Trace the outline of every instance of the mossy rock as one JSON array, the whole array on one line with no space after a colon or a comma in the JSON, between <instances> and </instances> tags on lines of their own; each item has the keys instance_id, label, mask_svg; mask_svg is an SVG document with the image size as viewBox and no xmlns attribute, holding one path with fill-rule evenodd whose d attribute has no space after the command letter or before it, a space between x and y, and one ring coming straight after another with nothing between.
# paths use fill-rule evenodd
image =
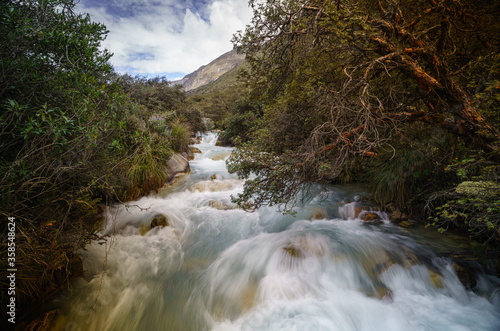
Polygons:
<instances>
[{"instance_id":1,"label":"mossy rock","mask_svg":"<svg viewBox=\"0 0 500 331\"><path fill-rule=\"evenodd\" d=\"M165 215L161 214L156 214L151 220L151 228L162 226L162 227L169 226L169 222L167 217Z\"/></svg>"},{"instance_id":2,"label":"mossy rock","mask_svg":"<svg viewBox=\"0 0 500 331\"><path fill-rule=\"evenodd\" d=\"M483 199L494 198L500 196L500 185L491 181L466 181L461 183L456 187L455 191L460 194L472 197L485 198Z\"/></svg>"},{"instance_id":3,"label":"mossy rock","mask_svg":"<svg viewBox=\"0 0 500 331\"><path fill-rule=\"evenodd\" d=\"M151 228L151 226L147 224L141 224L139 227L139 232L141 236L144 236Z\"/></svg>"},{"instance_id":4,"label":"mossy rock","mask_svg":"<svg viewBox=\"0 0 500 331\"><path fill-rule=\"evenodd\" d=\"M197 154L201 154L202 152L201 150L195 147L191 146L189 148L192 153Z\"/></svg>"}]
</instances>

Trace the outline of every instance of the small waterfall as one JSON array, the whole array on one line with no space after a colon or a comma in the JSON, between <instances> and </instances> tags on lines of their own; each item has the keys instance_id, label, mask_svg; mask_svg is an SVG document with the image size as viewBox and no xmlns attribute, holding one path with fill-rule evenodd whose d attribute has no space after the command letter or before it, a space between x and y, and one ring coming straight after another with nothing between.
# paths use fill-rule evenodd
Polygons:
<instances>
[{"instance_id":1,"label":"small waterfall","mask_svg":"<svg viewBox=\"0 0 500 331\"><path fill-rule=\"evenodd\" d=\"M282 215L276 208L264 207L252 213L237 209L230 197L242 191L244 183L226 172L225 160L231 152L230 148L215 146L216 134L206 134L197 146L202 151L191 163L192 172L164 191L108 209L102 233L111 236L106 243L93 243L83 252L85 276L73 283L73 291L60 295L52 304L61 313L52 330L329 330L492 330L500 330L500 279L480 274L473 292L458 280L452 260L438 256L432 248L407 231L389 223L386 215L357 197L363 193L360 187L340 186L318 191L299 208L296 215ZM377 213L383 222L369 227L358 218L367 211Z\"/></svg>"}]
</instances>

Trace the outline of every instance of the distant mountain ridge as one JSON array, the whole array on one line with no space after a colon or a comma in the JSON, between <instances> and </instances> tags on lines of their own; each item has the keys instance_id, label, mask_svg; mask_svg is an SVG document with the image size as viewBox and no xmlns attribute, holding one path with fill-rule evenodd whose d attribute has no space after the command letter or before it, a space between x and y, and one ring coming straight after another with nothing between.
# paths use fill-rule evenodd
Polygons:
<instances>
[{"instance_id":1,"label":"distant mountain ridge","mask_svg":"<svg viewBox=\"0 0 500 331\"><path fill-rule=\"evenodd\" d=\"M232 50L222 55L208 64L203 66L179 80L170 82L173 84L178 84L183 86L185 91L193 90L211 83L218 79L218 78L236 67L244 61L245 55L236 53L236 50Z\"/></svg>"}]
</instances>

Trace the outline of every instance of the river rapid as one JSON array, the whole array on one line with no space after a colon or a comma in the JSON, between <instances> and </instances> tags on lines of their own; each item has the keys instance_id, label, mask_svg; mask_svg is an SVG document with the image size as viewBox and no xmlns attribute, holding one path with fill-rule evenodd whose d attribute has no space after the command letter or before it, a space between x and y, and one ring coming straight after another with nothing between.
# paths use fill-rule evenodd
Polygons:
<instances>
[{"instance_id":1,"label":"river rapid","mask_svg":"<svg viewBox=\"0 0 500 331\"><path fill-rule=\"evenodd\" d=\"M437 254L454 248L449 244L434 242L389 222L386 214L380 213L382 224L367 225L356 217L355 202L364 193L362 187L342 186L317 191L298 208L296 215L284 215L276 208L265 207L250 213L236 208L229 197L242 191L243 182L227 172L225 162L232 149L215 146L216 134L204 134L202 144L195 145L203 152L190 161L192 172L182 177L173 185L156 194L108 209L102 233L110 236L106 243L91 243L83 253L85 276L73 283L73 290L58 296L51 305L60 312L52 330L273 330L376 330L393 331L430 330L457 331L500 330L500 279L478 273L474 289L467 289L458 279L451 261ZM159 214L166 215L168 226L150 228L151 219Z\"/></svg>"}]
</instances>

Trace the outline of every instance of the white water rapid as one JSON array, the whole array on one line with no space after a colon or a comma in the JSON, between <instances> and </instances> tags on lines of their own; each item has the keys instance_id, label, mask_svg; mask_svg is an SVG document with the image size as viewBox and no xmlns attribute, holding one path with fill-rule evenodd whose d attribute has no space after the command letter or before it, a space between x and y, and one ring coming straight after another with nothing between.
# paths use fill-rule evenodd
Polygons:
<instances>
[{"instance_id":1,"label":"white water rapid","mask_svg":"<svg viewBox=\"0 0 500 331\"><path fill-rule=\"evenodd\" d=\"M428 330L459 331L500 330L500 280L484 274L478 278L474 291L466 289L459 280L450 261L438 255L416 235L386 221L381 224L367 225L355 217L351 202L363 191L354 187L335 187L327 192L320 192L306 203L295 216L283 215L275 208L262 208L252 213L235 208L229 197L241 191L244 183L226 172L225 161L232 149L215 146L216 134L207 134L197 147L202 151L191 163L192 172L161 193L109 209L103 233L111 235L106 244L92 244L83 252L85 276L74 283L72 293L61 294L53 303L60 315L52 330L96 330L100 331L155 330L326 330L331 331L368 330L395 331ZM152 217L159 214L167 216L168 226L149 229Z\"/></svg>"}]
</instances>

